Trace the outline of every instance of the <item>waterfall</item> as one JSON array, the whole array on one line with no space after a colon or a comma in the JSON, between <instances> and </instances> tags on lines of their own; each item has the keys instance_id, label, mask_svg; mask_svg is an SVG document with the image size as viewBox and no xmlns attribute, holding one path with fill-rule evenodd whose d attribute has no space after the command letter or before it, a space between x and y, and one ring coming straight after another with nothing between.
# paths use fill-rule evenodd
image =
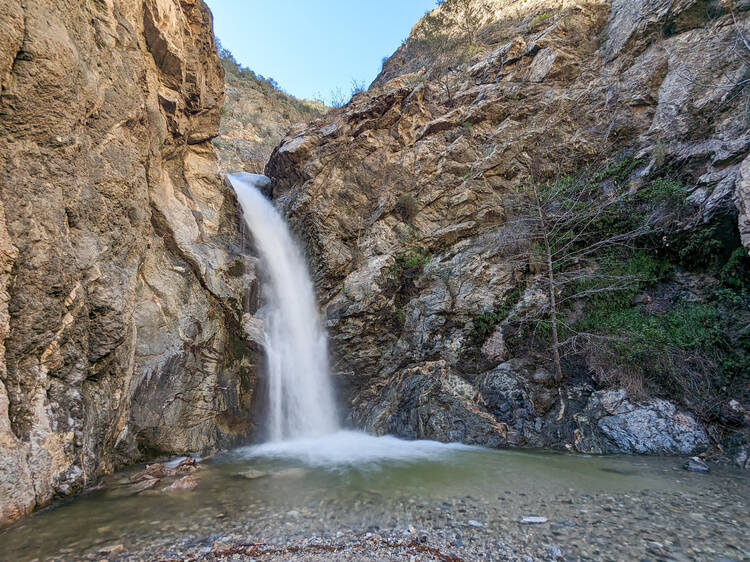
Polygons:
<instances>
[{"instance_id":1,"label":"waterfall","mask_svg":"<svg viewBox=\"0 0 750 562\"><path fill-rule=\"evenodd\" d=\"M334 432L339 428L329 370L326 333L322 327L311 280L304 257L285 222L272 204L258 189L269 182L267 177L258 174L238 173L228 175L243 211L244 221L252 234L266 278L262 288L263 305L259 313L265 324L264 346L266 353L266 372L268 388L269 438L273 441L325 435Z\"/></svg>"}]
</instances>

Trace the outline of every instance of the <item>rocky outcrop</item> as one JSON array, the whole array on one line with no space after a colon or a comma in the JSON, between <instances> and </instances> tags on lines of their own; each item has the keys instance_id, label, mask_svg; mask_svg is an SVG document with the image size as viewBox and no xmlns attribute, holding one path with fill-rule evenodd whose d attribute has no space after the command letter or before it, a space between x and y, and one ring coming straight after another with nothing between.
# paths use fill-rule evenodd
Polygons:
<instances>
[{"instance_id":1,"label":"rocky outcrop","mask_svg":"<svg viewBox=\"0 0 750 562\"><path fill-rule=\"evenodd\" d=\"M595 408L596 375L585 364L570 370L580 373L559 390L534 382L515 368L494 370L511 357L500 332L477 343L478 317L504 307L512 294L521 292L508 306L534 310L548 298L538 285L539 264L511 259L519 251L508 242L519 237L507 219L517 206L516 192L531 178L556 178L627 152L635 162L624 177L633 191L666 170L676 170L702 221L718 215L737 217L747 245L746 167L750 141L747 125L746 37L750 37L747 3L680 1L655 2L538 0L525 2L473 1L483 14L472 58L445 65L445 52L431 52L421 23L388 63L369 91L315 122L293 128L271 157L265 171L274 181L273 193L311 256L313 273L326 313L336 370L351 389L353 422L375 430L442 439L461 434L466 441L504 444L570 446L585 450L644 452L698 450L705 445L703 429L689 424L664 427L665 438L639 434L644 424L676 416L666 403L631 404L615 414ZM588 409L604 446L575 439L575 415ZM531 349L523 357L525 373L549 367L548 358ZM438 10L454 10L465 3L445 2ZM445 35L460 35L460 26Z\"/></svg>"},{"instance_id":2,"label":"rocky outcrop","mask_svg":"<svg viewBox=\"0 0 750 562\"><path fill-rule=\"evenodd\" d=\"M240 172L262 173L270 154L293 125L321 117L328 109L322 102L298 99L280 90L274 81L255 74L252 70L242 67L228 50L221 48L219 54L225 73L225 100L221 110L220 135L213 140L222 170L229 172Z\"/></svg>"},{"instance_id":3,"label":"rocky outcrop","mask_svg":"<svg viewBox=\"0 0 750 562\"><path fill-rule=\"evenodd\" d=\"M643 454L677 454L688 455L707 449L709 445L709 439L705 429L689 413L678 412L673 403L659 399L650 400L642 404L633 404L627 398L626 392L622 390L616 391L598 391L590 397L583 412L575 415L575 421L578 427L575 431L576 448L581 451L599 454L623 452Z\"/></svg>"},{"instance_id":4,"label":"rocky outcrop","mask_svg":"<svg viewBox=\"0 0 750 562\"><path fill-rule=\"evenodd\" d=\"M736 203L739 213L739 227L742 240L745 247L750 247L750 155L743 160L739 169L737 187L735 194Z\"/></svg>"},{"instance_id":5,"label":"rocky outcrop","mask_svg":"<svg viewBox=\"0 0 750 562\"><path fill-rule=\"evenodd\" d=\"M211 139L217 135L224 80L211 30L211 14L201 0L109 0L82 4L66 0L31 2L8 0L0 6L0 320L0 525L57 497L80 491L99 475L153 454L210 451L250 433L256 351L242 339L242 314L253 310L245 291L255 283L254 262L238 236L236 204L230 191L221 183Z\"/></svg>"},{"instance_id":6,"label":"rocky outcrop","mask_svg":"<svg viewBox=\"0 0 750 562\"><path fill-rule=\"evenodd\" d=\"M406 369L390 378L378 395L359 396L354 405L362 406L357 420L370 431L380 435L388 434L410 439L429 439L444 442L460 442L498 447L504 443L502 437L508 430L491 415L477 406L474 400L475 389L460 377L447 371L445 360L426 363L414 368Z\"/></svg>"}]
</instances>

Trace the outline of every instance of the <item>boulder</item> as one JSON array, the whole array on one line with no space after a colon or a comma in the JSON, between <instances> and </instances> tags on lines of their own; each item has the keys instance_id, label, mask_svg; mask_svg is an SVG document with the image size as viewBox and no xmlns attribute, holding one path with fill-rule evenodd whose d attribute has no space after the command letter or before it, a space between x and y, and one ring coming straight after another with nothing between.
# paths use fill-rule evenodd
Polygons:
<instances>
[{"instance_id":1,"label":"boulder","mask_svg":"<svg viewBox=\"0 0 750 562\"><path fill-rule=\"evenodd\" d=\"M600 391L593 393L583 411L574 416L577 427L575 431L575 446L578 451L589 453L632 453L656 455L692 455L706 450L709 444L708 432L690 413L679 410L674 403L661 399L650 399L642 403L636 403L629 401L625 390Z\"/></svg>"}]
</instances>

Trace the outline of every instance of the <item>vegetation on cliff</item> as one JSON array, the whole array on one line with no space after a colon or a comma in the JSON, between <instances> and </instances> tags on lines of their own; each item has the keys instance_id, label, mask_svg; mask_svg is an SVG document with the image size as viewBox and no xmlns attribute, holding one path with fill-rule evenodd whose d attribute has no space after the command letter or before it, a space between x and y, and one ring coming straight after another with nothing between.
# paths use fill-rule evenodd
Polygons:
<instances>
[{"instance_id":1,"label":"vegetation on cliff","mask_svg":"<svg viewBox=\"0 0 750 562\"><path fill-rule=\"evenodd\" d=\"M328 109L322 102L298 99L284 92L272 78L259 75L238 63L231 52L218 44L219 57L225 73L225 100L221 110L220 136L213 140L222 168L227 171L242 171L261 173L272 151L292 125L313 120L323 115Z\"/></svg>"},{"instance_id":2,"label":"vegetation on cliff","mask_svg":"<svg viewBox=\"0 0 750 562\"><path fill-rule=\"evenodd\" d=\"M421 383L428 398L467 422L464 411L475 409L467 435L485 423L484 412L508 427L505 444L566 445L584 451L625 450L595 424L598 417L611 416L596 394L622 388L659 418L658 398L667 398L705 423L718 447L747 440L748 384L747 247L747 179L750 175L746 63L749 54L747 6L740 3L671 3L663 8L619 2L550 0L446 0L415 26L409 38L385 64L371 88L317 123L295 129L271 158L267 170L276 182L275 194L288 193L288 218L305 237L328 318L338 370L352 382L355 419L376 430L413 431L400 425L401 392ZM457 382L438 397L412 373L457 375L477 393L471 396ZM448 421L431 425L429 410L416 423L422 437L442 438L453 433ZM545 370L556 371L557 383L551 386Z\"/></svg>"}]
</instances>

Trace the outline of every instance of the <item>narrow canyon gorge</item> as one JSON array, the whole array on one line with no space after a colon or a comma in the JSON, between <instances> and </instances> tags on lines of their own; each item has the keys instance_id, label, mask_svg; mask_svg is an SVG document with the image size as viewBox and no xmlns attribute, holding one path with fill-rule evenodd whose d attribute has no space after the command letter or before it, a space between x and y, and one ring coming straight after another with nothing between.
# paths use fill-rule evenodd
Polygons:
<instances>
[{"instance_id":1,"label":"narrow canyon gorge","mask_svg":"<svg viewBox=\"0 0 750 562\"><path fill-rule=\"evenodd\" d=\"M444 0L420 20L371 85L339 108L294 98L239 64L226 49L217 48L211 12L202 0L0 0L0 527L91 488L107 475L140 463L177 456L208 456L272 436L289 438L288 425L269 429L263 397L274 390L263 374L282 362L319 375L286 381L322 406L335 400L318 387L330 372L341 426L372 435L487 447L544 449L589 455L700 456L746 476L750 461L750 4L747 0ZM253 180L289 225L308 262L314 290L276 321L296 344L307 337L291 315L302 306L313 323L315 298L328 339L299 357L293 348L270 349L267 282L273 281L271 241L281 254L291 246L243 223L256 195L243 195L231 172L265 174L271 181ZM305 284L291 287L283 295L300 295ZM308 415L291 426L312 425Z\"/></svg>"}]
</instances>

